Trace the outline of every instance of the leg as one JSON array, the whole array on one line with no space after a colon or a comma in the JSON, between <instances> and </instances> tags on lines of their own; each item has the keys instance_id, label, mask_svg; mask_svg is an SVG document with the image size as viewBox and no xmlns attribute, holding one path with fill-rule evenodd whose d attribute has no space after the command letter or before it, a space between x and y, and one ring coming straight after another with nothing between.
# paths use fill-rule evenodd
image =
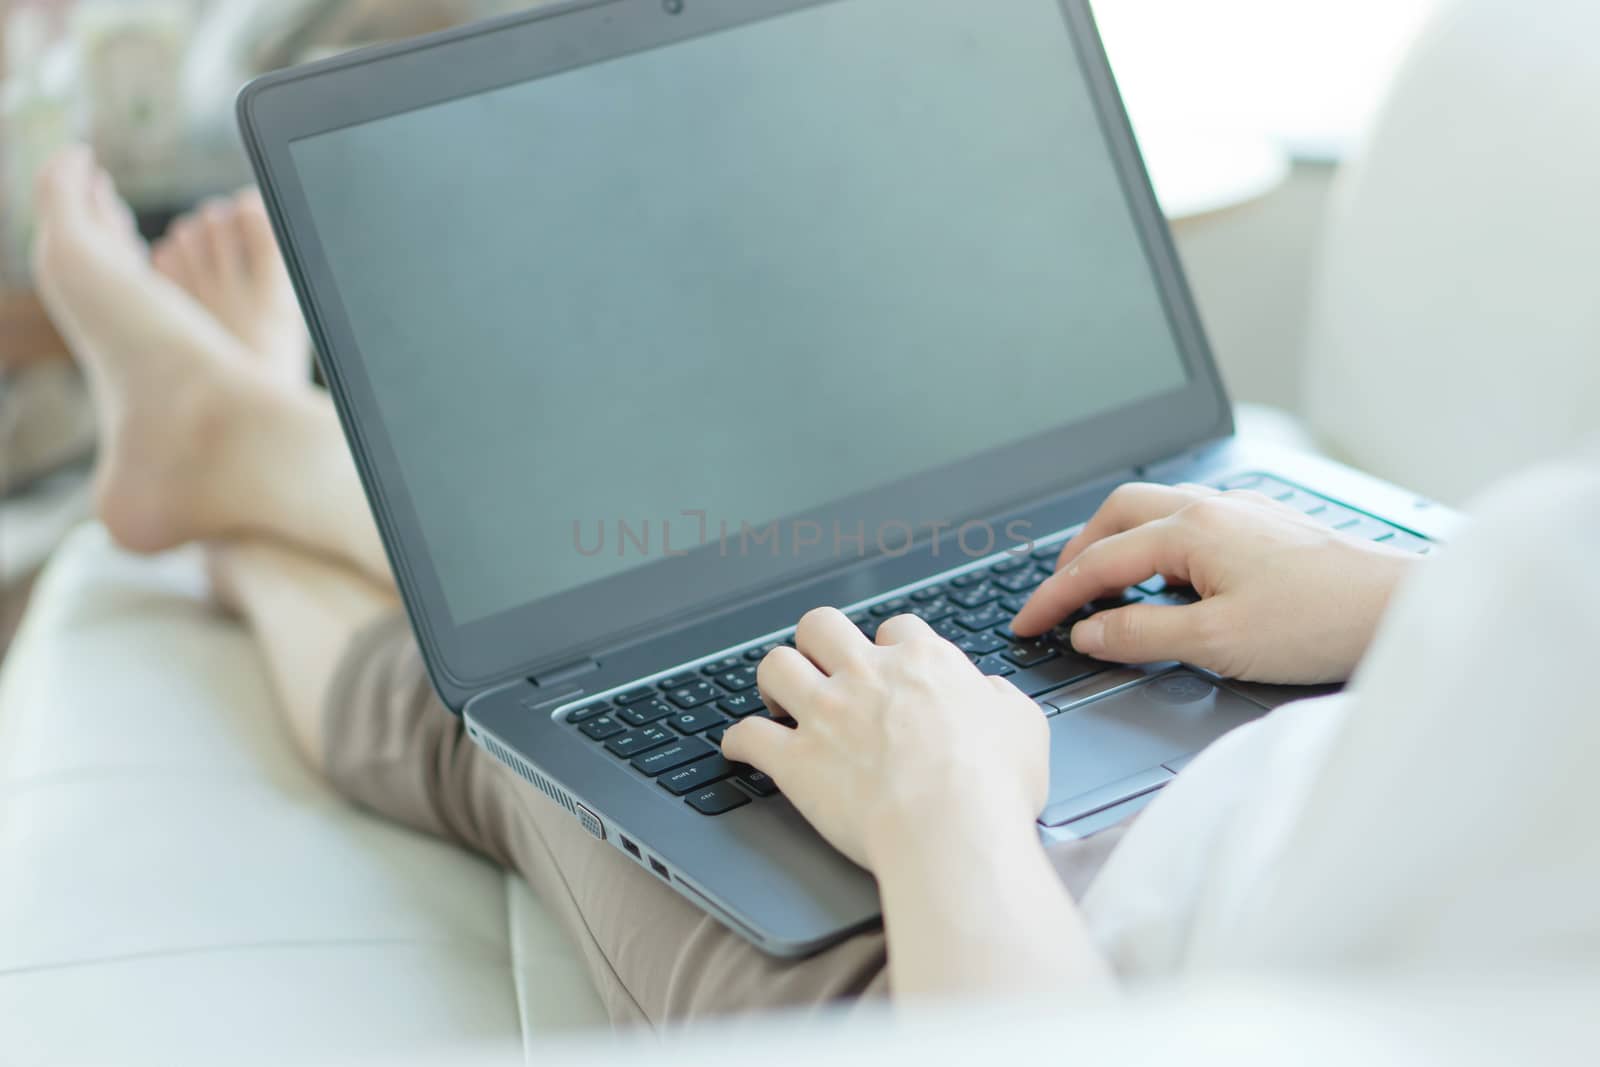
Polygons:
<instances>
[{"instance_id":1,"label":"leg","mask_svg":"<svg viewBox=\"0 0 1600 1067\"><path fill-rule=\"evenodd\" d=\"M188 541L249 533L293 541L316 552L341 557L386 582L389 570L334 413L326 397L308 385L291 384L286 364L297 357L288 343L254 352L180 286L153 269L126 211L84 149L59 156L40 177L40 235L35 255L41 295L88 377L103 435L95 482L100 514L116 540L135 551L159 551Z\"/></svg>"},{"instance_id":2,"label":"leg","mask_svg":"<svg viewBox=\"0 0 1600 1067\"><path fill-rule=\"evenodd\" d=\"M293 734L301 747L343 793L362 805L418 829L453 839L518 871L560 921L581 951L614 1022L660 1024L769 1008L827 1004L885 992L882 934L863 934L807 961L789 962L767 957L659 883L655 876L588 835L571 817L471 744L458 720L436 702L404 618L392 614L393 601L363 578L326 561L271 544L251 542L212 547L213 576L220 596L241 613L264 649Z\"/></svg>"},{"instance_id":3,"label":"leg","mask_svg":"<svg viewBox=\"0 0 1600 1067\"><path fill-rule=\"evenodd\" d=\"M214 543L207 551L212 591L220 603L240 615L262 649L286 724L301 754L319 771L327 768L323 722L327 694L350 639L379 620L394 617L397 606L393 592L358 573L323 559L262 541Z\"/></svg>"}]
</instances>

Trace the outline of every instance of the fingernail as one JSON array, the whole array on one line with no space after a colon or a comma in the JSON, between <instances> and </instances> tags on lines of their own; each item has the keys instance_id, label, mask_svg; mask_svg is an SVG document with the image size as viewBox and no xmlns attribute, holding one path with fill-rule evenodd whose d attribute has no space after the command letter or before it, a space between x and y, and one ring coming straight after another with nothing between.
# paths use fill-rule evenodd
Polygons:
<instances>
[{"instance_id":1,"label":"fingernail","mask_svg":"<svg viewBox=\"0 0 1600 1067\"><path fill-rule=\"evenodd\" d=\"M1092 616L1076 624L1071 631L1071 641L1075 650L1081 653L1093 656L1104 652L1104 621L1096 616Z\"/></svg>"}]
</instances>

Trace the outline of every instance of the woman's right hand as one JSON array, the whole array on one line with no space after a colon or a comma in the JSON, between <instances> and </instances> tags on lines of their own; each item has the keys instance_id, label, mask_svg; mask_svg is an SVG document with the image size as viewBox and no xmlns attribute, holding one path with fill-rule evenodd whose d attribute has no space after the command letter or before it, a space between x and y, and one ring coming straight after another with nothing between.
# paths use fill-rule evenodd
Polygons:
<instances>
[{"instance_id":1,"label":"woman's right hand","mask_svg":"<svg viewBox=\"0 0 1600 1067\"><path fill-rule=\"evenodd\" d=\"M1056 573L1035 591L1011 625L1020 636L1043 633L1088 603L1160 574L1173 584L1191 585L1202 599L1190 605L1135 604L1098 613L1074 625L1070 636L1077 651L1108 661L1133 663L1181 660L1233 678L1274 683L1310 684L1347 680L1369 645L1394 590L1420 560L1409 553L1336 534L1281 503L1255 492L1135 483L1119 487L1059 555Z\"/></svg>"}]
</instances>

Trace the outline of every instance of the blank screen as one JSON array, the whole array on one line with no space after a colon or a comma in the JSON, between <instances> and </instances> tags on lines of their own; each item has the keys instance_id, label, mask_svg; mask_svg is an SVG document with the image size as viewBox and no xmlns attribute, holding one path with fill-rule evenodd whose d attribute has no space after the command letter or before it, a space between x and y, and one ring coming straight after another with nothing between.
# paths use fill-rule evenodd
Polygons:
<instances>
[{"instance_id":1,"label":"blank screen","mask_svg":"<svg viewBox=\"0 0 1600 1067\"><path fill-rule=\"evenodd\" d=\"M1061 11L1054 0L839 0L757 23L296 141L291 156L453 617L462 625L642 564L639 553L590 552L598 530L698 512L735 530L795 514L1182 386L1184 366Z\"/></svg>"}]
</instances>

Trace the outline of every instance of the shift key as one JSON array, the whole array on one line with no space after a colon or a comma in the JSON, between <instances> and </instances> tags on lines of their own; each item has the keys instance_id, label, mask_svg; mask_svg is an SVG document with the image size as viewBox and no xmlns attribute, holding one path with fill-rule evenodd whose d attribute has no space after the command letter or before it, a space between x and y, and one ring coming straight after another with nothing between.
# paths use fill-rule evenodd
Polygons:
<instances>
[{"instance_id":1,"label":"shift key","mask_svg":"<svg viewBox=\"0 0 1600 1067\"><path fill-rule=\"evenodd\" d=\"M730 776L735 768L720 753L680 767L659 777L657 783L675 795L682 795Z\"/></svg>"},{"instance_id":2,"label":"shift key","mask_svg":"<svg viewBox=\"0 0 1600 1067\"><path fill-rule=\"evenodd\" d=\"M681 741L639 756L632 760L633 767L648 775L655 776L716 752L715 747L698 738L686 738Z\"/></svg>"}]
</instances>

